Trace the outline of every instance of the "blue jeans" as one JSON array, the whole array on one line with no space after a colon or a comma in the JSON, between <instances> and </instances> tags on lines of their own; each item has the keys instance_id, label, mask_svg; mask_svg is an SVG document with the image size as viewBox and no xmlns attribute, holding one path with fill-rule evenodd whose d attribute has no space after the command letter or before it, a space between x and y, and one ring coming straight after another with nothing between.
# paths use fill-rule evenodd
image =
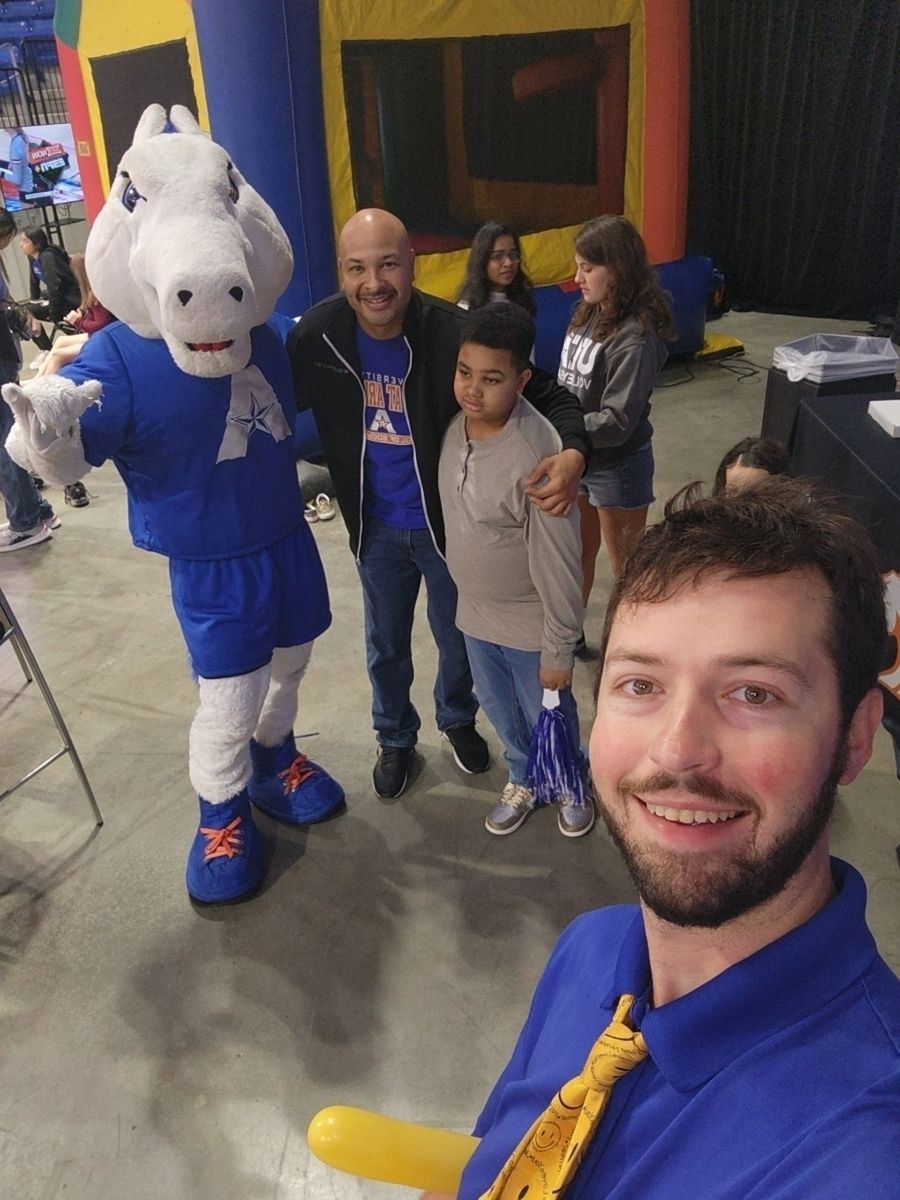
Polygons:
<instances>
[{"instance_id":1,"label":"blue jeans","mask_svg":"<svg viewBox=\"0 0 900 1200\"><path fill-rule=\"evenodd\" d=\"M29 474L13 462L6 451L5 442L14 422L13 412L4 399L0 398L0 492L3 496L11 531L19 533L31 530L43 520L52 517L52 509L48 502L42 499ZM0 384L17 381L18 374L18 364L0 361Z\"/></svg>"},{"instance_id":2,"label":"blue jeans","mask_svg":"<svg viewBox=\"0 0 900 1200\"><path fill-rule=\"evenodd\" d=\"M504 745L504 758L507 764L510 783L526 784L529 752L533 732L542 708L543 689L539 681L540 652L517 650L464 635L478 700ZM569 737L583 772L586 760L581 746L577 708L571 687L559 691L560 709L566 721Z\"/></svg>"},{"instance_id":3,"label":"blue jeans","mask_svg":"<svg viewBox=\"0 0 900 1200\"><path fill-rule=\"evenodd\" d=\"M398 747L413 747L421 722L409 694L414 674L411 641L415 606L422 578L427 588L427 619L438 650L438 668L434 691L436 722L441 731L474 722L477 708L463 636L455 626L457 593L444 560L436 551L429 530L398 530L367 516L358 570L363 587L367 666L373 693L373 724L379 744Z\"/></svg>"}]
</instances>

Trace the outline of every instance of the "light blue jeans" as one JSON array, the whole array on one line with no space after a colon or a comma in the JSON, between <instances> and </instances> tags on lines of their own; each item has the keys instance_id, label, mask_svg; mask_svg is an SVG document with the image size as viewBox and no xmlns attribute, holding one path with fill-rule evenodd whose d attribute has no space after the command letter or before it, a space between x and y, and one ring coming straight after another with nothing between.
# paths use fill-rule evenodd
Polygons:
<instances>
[{"instance_id":1,"label":"light blue jeans","mask_svg":"<svg viewBox=\"0 0 900 1200\"><path fill-rule=\"evenodd\" d=\"M516 650L465 635L465 643L473 676L476 696L504 745L504 754L511 784L525 784L532 735L542 708L543 689L539 681L540 652ZM559 691L560 710L565 719L571 743L577 755L582 773L585 767L585 756L581 747L577 708L571 687Z\"/></svg>"},{"instance_id":2,"label":"light blue jeans","mask_svg":"<svg viewBox=\"0 0 900 1200\"><path fill-rule=\"evenodd\" d=\"M29 474L13 462L6 451L5 442L14 422L13 412L5 401L0 397L0 492L3 496L8 520L12 531L18 533L29 531L42 521L52 517L52 508L40 495ZM0 361L0 384L17 381L18 374L18 363Z\"/></svg>"}]
</instances>

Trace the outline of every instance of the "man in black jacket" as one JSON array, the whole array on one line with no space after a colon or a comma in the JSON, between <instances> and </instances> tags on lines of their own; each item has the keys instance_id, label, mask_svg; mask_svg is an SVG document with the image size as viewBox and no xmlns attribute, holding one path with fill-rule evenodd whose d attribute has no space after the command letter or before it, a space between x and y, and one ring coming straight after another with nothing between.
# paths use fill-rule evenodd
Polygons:
<instances>
[{"instance_id":1,"label":"man in black jacket","mask_svg":"<svg viewBox=\"0 0 900 1200\"><path fill-rule=\"evenodd\" d=\"M367 209L350 218L341 233L338 257L343 292L312 307L297 325L288 340L299 409L312 407L363 585L368 672L373 689L373 723L380 749L372 779L378 796L395 798L405 790L420 721L409 695L413 674L411 635L416 598L423 577L428 591L428 620L438 649L439 662L434 694L438 728L450 742L457 765L468 774L487 770L489 750L474 726L477 708L463 640L455 625L456 592L444 560L444 531L437 484L440 445L448 423L458 410L453 392L462 310L412 288L414 255L405 226L384 210ZM578 402L545 373L537 369L524 394L558 429L564 446L561 453L539 464L530 480L529 495L546 511L563 514L572 506L589 449Z\"/></svg>"}]
</instances>

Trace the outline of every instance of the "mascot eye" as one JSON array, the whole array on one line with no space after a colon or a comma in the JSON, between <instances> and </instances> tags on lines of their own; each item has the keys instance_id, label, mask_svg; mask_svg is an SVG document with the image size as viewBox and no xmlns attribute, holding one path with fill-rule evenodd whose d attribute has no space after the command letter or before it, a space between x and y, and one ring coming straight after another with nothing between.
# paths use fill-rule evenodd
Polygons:
<instances>
[{"instance_id":1,"label":"mascot eye","mask_svg":"<svg viewBox=\"0 0 900 1200\"><path fill-rule=\"evenodd\" d=\"M227 172L229 185L229 197L233 203L237 203L239 196L239 190L231 172L230 164Z\"/></svg>"},{"instance_id":2,"label":"mascot eye","mask_svg":"<svg viewBox=\"0 0 900 1200\"><path fill-rule=\"evenodd\" d=\"M129 212L134 212L139 199L145 199L138 191L133 183L129 181L121 197L122 203Z\"/></svg>"}]
</instances>

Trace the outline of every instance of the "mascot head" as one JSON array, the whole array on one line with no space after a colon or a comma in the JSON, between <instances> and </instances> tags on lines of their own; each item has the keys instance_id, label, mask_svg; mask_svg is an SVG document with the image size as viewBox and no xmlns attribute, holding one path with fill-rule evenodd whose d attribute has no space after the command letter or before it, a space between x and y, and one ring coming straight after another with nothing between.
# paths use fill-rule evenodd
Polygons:
<instances>
[{"instance_id":1,"label":"mascot head","mask_svg":"<svg viewBox=\"0 0 900 1200\"><path fill-rule=\"evenodd\" d=\"M86 250L86 267L94 292L105 306L142 337L164 339L177 365L192 376L219 377L241 370L250 359L250 329L268 320L277 299L289 281L293 264L289 240L272 210L238 172L224 149L210 140L187 109L173 105L168 124L164 108L154 104L143 112L131 146L122 157L109 195L91 230Z\"/></svg>"}]
</instances>

